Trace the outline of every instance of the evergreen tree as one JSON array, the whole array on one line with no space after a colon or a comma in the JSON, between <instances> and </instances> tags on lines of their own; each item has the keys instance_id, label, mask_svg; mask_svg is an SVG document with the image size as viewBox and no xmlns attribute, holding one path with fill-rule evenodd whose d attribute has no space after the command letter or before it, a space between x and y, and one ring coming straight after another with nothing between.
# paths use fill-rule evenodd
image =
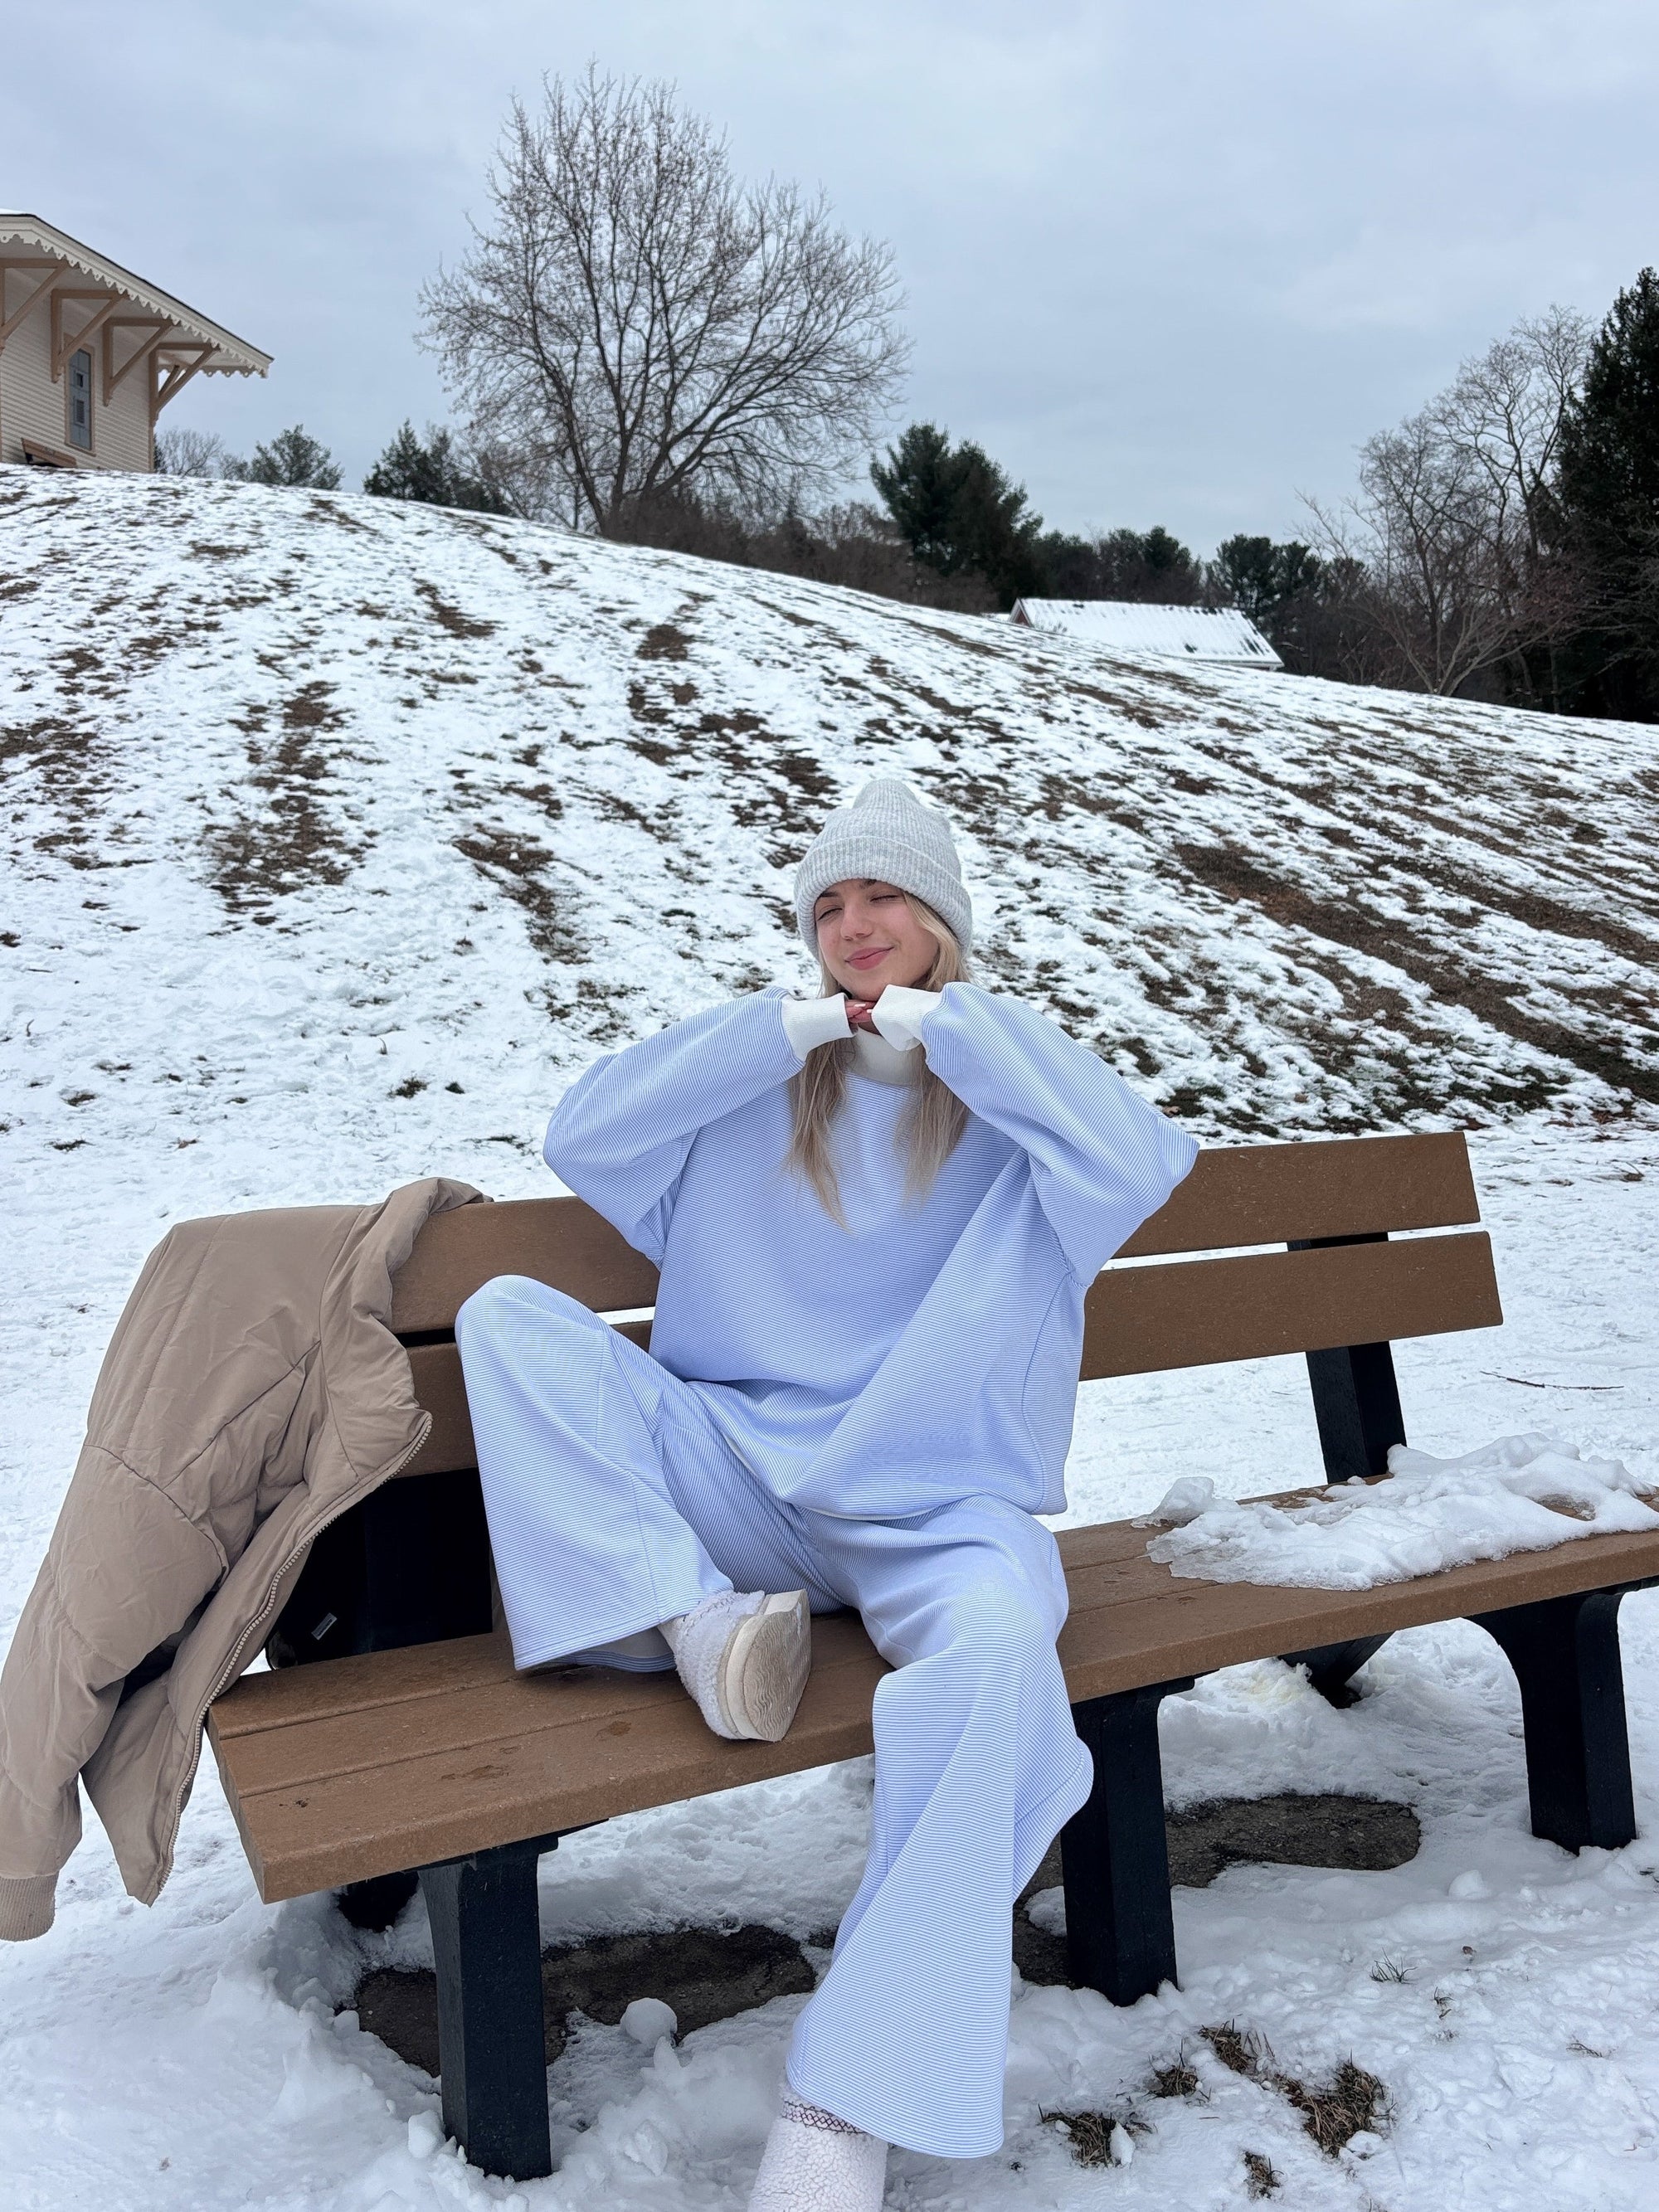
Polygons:
<instances>
[{"instance_id":1,"label":"evergreen tree","mask_svg":"<svg viewBox=\"0 0 1659 2212\"><path fill-rule=\"evenodd\" d=\"M961 474L947 434L933 423L911 423L888 453L886 464L872 461L869 473L900 534L916 558L943 574L951 573L953 562L953 517Z\"/></svg>"},{"instance_id":2,"label":"evergreen tree","mask_svg":"<svg viewBox=\"0 0 1659 2212\"><path fill-rule=\"evenodd\" d=\"M428 427L427 441L422 444L407 419L364 479L363 490L371 494L448 507L500 514L508 511L507 500L483 476L466 466L456 451L450 430Z\"/></svg>"},{"instance_id":3,"label":"evergreen tree","mask_svg":"<svg viewBox=\"0 0 1659 2212\"><path fill-rule=\"evenodd\" d=\"M1034 550L1042 574L1037 595L1057 599L1079 600L1104 596L1099 590L1099 567L1095 543L1077 534L1050 532L1042 537Z\"/></svg>"},{"instance_id":4,"label":"evergreen tree","mask_svg":"<svg viewBox=\"0 0 1659 2212\"><path fill-rule=\"evenodd\" d=\"M1205 572L1192 552L1160 525L1144 533L1122 527L1089 539L1053 532L1042 538L1035 549L1043 577L1039 588L1049 597L1181 605L1195 603L1203 594Z\"/></svg>"},{"instance_id":5,"label":"evergreen tree","mask_svg":"<svg viewBox=\"0 0 1659 2212\"><path fill-rule=\"evenodd\" d=\"M1352 678L1356 653L1370 627L1370 604L1364 597L1361 564L1340 559L1322 560L1298 540L1279 544L1267 537L1239 534L1222 543L1206 571L1212 599L1237 606L1258 625L1291 672Z\"/></svg>"},{"instance_id":6,"label":"evergreen tree","mask_svg":"<svg viewBox=\"0 0 1659 2212\"><path fill-rule=\"evenodd\" d=\"M1027 495L975 444L965 441L957 452L957 480L951 516L953 563L943 572L977 574L986 579L1005 607L1041 586L1042 571L1034 550L1041 530L1041 517L1027 513Z\"/></svg>"},{"instance_id":7,"label":"evergreen tree","mask_svg":"<svg viewBox=\"0 0 1659 2212\"><path fill-rule=\"evenodd\" d=\"M1659 275L1650 266L1618 296L1591 348L1581 389L1563 424L1557 492L1564 548L1580 565L1594 611L1591 624L1562 656L1569 707L1642 720L1659 720Z\"/></svg>"},{"instance_id":8,"label":"evergreen tree","mask_svg":"<svg viewBox=\"0 0 1659 2212\"><path fill-rule=\"evenodd\" d=\"M1028 513L1026 495L980 447L968 441L952 448L947 434L932 423L915 423L908 428L883 462L872 463L871 477L903 540L917 559L945 576L975 575L986 580L1004 606L1038 587L1042 574L1036 552L1042 518Z\"/></svg>"},{"instance_id":9,"label":"evergreen tree","mask_svg":"<svg viewBox=\"0 0 1659 2212\"><path fill-rule=\"evenodd\" d=\"M1279 544L1267 537L1239 534L1221 544L1209 568L1209 580L1218 594L1237 606L1272 636L1276 621L1290 602L1318 588L1323 565L1307 545L1296 541Z\"/></svg>"},{"instance_id":10,"label":"evergreen tree","mask_svg":"<svg viewBox=\"0 0 1659 2212\"><path fill-rule=\"evenodd\" d=\"M280 432L268 446L258 445L246 468L246 480L269 485L338 489L342 474L327 448L307 433L301 424Z\"/></svg>"},{"instance_id":11,"label":"evergreen tree","mask_svg":"<svg viewBox=\"0 0 1659 2212\"><path fill-rule=\"evenodd\" d=\"M1180 592L1196 583L1200 567L1192 552L1161 526L1156 526L1142 535L1139 543L1139 556L1152 580L1165 580Z\"/></svg>"}]
</instances>

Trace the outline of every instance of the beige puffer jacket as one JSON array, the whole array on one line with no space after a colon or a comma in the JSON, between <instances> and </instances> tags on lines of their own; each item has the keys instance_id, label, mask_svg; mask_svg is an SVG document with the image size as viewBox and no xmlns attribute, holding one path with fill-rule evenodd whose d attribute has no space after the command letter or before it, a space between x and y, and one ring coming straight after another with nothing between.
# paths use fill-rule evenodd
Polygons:
<instances>
[{"instance_id":1,"label":"beige puffer jacket","mask_svg":"<svg viewBox=\"0 0 1659 2212\"><path fill-rule=\"evenodd\" d=\"M405 1464L423 1443L431 1419L416 1404L408 1358L388 1328L392 1279L430 1215L482 1197L467 1185L434 1177L399 1188L377 1206L285 1209L193 1221L173 1227L147 1261L118 1324L93 1395L88 1433L45 1560L0 1675L0 1938L32 1938L51 1926L57 1877L82 1833L77 1777L104 1822L129 1893L153 1903L170 1872L179 1820L197 1771L205 1709L257 1652L319 1532Z\"/></svg>"}]
</instances>

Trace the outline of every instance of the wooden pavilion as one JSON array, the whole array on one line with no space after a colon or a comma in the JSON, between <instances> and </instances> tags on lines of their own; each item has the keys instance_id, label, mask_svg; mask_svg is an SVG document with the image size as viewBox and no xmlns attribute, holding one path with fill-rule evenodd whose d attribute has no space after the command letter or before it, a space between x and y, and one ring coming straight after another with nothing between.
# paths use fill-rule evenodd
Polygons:
<instances>
[{"instance_id":1,"label":"wooden pavilion","mask_svg":"<svg viewBox=\"0 0 1659 2212\"><path fill-rule=\"evenodd\" d=\"M155 468L155 430L160 410L198 374L266 374L271 357L31 213L0 213L0 462L149 471Z\"/></svg>"}]
</instances>

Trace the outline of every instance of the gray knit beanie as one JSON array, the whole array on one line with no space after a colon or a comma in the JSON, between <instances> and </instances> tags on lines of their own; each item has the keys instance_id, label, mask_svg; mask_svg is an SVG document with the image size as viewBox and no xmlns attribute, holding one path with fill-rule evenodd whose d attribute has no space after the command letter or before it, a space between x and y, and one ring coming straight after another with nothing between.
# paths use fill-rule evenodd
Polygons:
<instances>
[{"instance_id":1,"label":"gray knit beanie","mask_svg":"<svg viewBox=\"0 0 1659 2212\"><path fill-rule=\"evenodd\" d=\"M896 779L880 778L867 783L850 803L833 811L800 861L795 882L795 903L799 933L810 949L817 950L814 911L817 898L833 884L852 878L887 882L923 901L939 915L966 953L972 939L972 908L949 823L942 813L922 804L908 785Z\"/></svg>"}]
</instances>

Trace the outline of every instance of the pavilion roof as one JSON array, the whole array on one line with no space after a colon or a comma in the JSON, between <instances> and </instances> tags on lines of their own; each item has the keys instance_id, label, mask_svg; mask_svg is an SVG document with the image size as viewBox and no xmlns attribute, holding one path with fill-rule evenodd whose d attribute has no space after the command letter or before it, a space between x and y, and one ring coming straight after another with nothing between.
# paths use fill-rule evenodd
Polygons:
<instances>
[{"instance_id":1,"label":"pavilion roof","mask_svg":"<svg viewBox=\"0 0 1659 2212\"><path fill-rule=\"evenodd\" d=\"M173 327L163 346L185 344L198 355L193 373L265 375L272 358L169 294L97 252L33 213L0 210L0 263L15 270L34 270L45 281L54 266L86 278L89 285L128 302L142 315L163 320ZM61 282L42 287L48 291L62 289Z\"/></svg>"}]
</instances>

